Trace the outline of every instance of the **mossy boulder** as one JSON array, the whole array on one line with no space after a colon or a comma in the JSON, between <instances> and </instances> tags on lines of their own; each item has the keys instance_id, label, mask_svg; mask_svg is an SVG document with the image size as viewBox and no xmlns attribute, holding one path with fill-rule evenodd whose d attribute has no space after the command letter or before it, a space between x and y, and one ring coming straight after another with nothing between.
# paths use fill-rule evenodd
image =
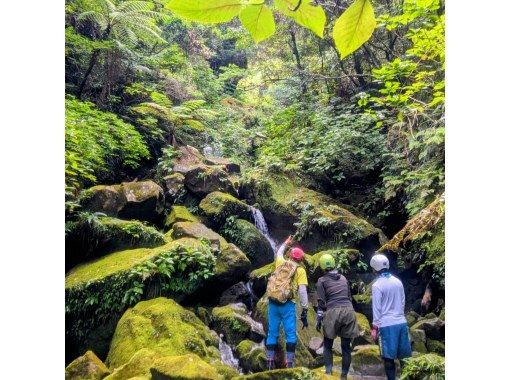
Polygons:
<instances>
[{"instance_id":1,"label":"mossy boulder","mask_svg":"<svg viewBox=\"0 0 510 380\"><path fill-rule=\"evenodd\" d=\"M65 380L100 380L106 377L111 372L105 365L93 352L89 350L83 355L73 361L66 367L65 372Z\"/></svg>"},{"instance_id":2,"label":"mossy boulder","mask_svg":"<svg viewBox=\"0 0 510 380\"><path fill-rule=\"evenodd\" d=\"M223 290L230 285L242 279L248 273L251 263L245 254L237 247L233 244L229 243L226 248L223 248L219 254L216 262L215 275L213 279L218 282L219 289Z\"/></svg>"},{"instance_id":3,"label":"mossy boulder","mask_svg":"<svg viewBox=\"0 0 510 380\"><path fill-rule=\"evenodd\" d=\"M179 222L200 222L200 219L192 214L185 206L173 205L171 211L165 220L165 224L164 225L166 229L170 229L174 223Z\"/></svg>"},{"instance_id":4,"label":"mossy boulder","mask_svg":"<svg viewBox=\"0 0 510 380\"><path fill-rule=\"evenodd\" d=\"M152 380L220 380L220 376L215 368L203 360L198 356L194 354L185 354L187 355L175 356L167 356L156 360L151 368Z\"/></svg>"},{"instance_id":5,"label":"mossy boulder","mask_svg":"<svg viewBox=\"0 0 510 380\"><path fill-rule=\"evenodd\" d=\"M185 178L183 174L179 173L173 173L168 175L163 178L164 187L165 191L165 197L166 201L171 201L172 203L182 196L186 193L186 189L184 183Z\"/></svg>"},{"instance_id":6,"label":"mossy boulder","mask_svg":"<svg viewBox=\"0 0 510 380\"><path fill-rule=\"evenodd\" d=\"M185 177L184 182L186 187L193 193L200 197L203 197L212 192L219 191L237 196L237 190L229 176L220 166L210 166L202 164L198 164L190 168L184 175Z\"/></svg>"},{"instance_id":7,"label":"mossy boulder","mask_svg":"<svg viewBox=\"0 0 510 380\"><path fill-rule=\"evenodd\" d=\"M211 245L214 249L219 250L223 248L228 246L228 242L220 235L207 227L203 224L199 222L178 222L174 223L172 229L170 233L173 239L178 239L184 237L190 237L196 239L204 239L210 242Z\"/></svg>"},{"instance_id":8,"label":"mossy boulder","mask_svg":"<svg viewBox=\"0 0 510 380\"><path fill-rule=\"evenodd\" d=\"M291 179L282 176L266 178L252 177L243 182L244 195L249 201L260 205L273 236L279 240L283 240L287 235L295 233L295 223L299 222L302 227L297 234L300 243L307 251L314 252L339 247L353 247L365 252L372 252L387 241L381 230L375 227L365 220L355 215L339 202L323 194L294 183Z\"/></svg>"},{"instance_id":9,"label":"mossy boulder","mask_svg":"<svg viewBox=\"0 0 510 380\"><path fill-rule=\"evenodd\" d=\"M372 315L372 298L371 294L364 293L364 294L352 295L353 301L353 305L356 311L366 316L370 320L372 320L373 316Z\"/></svg>"},{"instance_id":10,"label":"mossy boulder","mask_svg":"<svg viewBox=\"0 0 510 380\"><path fill-rule=\"evenodd\" d=\"M408 326L412 326L415 323L420 319L420 315L416 312L412 310L405 315Z\"/></svg>"},{"instance_id":11,"label":"mossy boulder","mask_svg":"<svg viewBox=\"0 0 510 380\"><path fill-rule=\"evenodd\" d=\"M262 341L265 336L265 333L262 324L252 319L248 314L247 307L241 303L231 304L225 306L212 308L212 314L211 327L217 332L223 335L227 343L235 346L245 339L250 339L258 342Z\"/></svg>"},{"instance_id":12,"label":"mossy boulder","mask_svg":"<svg viewBox=\"0 0 510 380\"><path fill-rule=\"evenodd\" d=\"M66 325L66 350L69 349L69 354L66 354L69 360L78 353L87 348L93 349L100 357L105 357L117 323L126 307L124 298L126 293L132 286L129 274L132 269L151 261L171 251L181 251L192 250L206 253L207 249L199 240L188 238L182 238L155 248L141 248L115 252L91 262L79 265L67 273L65 280ZM195 282L191 287L174 294L177 299L196 290L200 286L200 282ZM150 281L152 276L145 280Z\"/></svg>"},{"instance_id":13,"label":"mossy boulder","mask_svg":"<svg viewBox=\"0 0 510 380\"><path fill-rule=\"evenodd\" d=\"M255 226L247 220L240 219L236 219L226 225L223 229L225 236L232 242L245 252L251 262L256 268L267 264L274 260L274 253L270 243Z\"/></svg>"},{"instance_id":14,"label":"mossy boulder","mask_svg":"<svg viewBox=\"0 0 510 380\"><path fill-rule=\"evenodd\" d=\"M251 380L301 380L305 379L310 380L322 380L319 374L311 371L310 369L302 367L295 367L297 368L282 369L278 369L269 371L259 372L254 374L236 377L232 380L244 380L242 379Z\"/></svg>"},{"instance_id":15,"label":"mossy boulder","mask_svg":"<svg viewBox=\"0 0 510 380\"><path fill-rule=\"evenodd\" d=\"M358 325L360 333L358 337L353 340L353 346L361 345L372 344L371 331L371 326L368 318L364 315L356 311L356 318Z\"/></svg>"},{"instance_id":16,"label":"mossy boulder","mask_svg":"<svg viewBox=\"0 0 510 380\"><path fill-rule=\"evenodd\" d=\"M249 205L241 201L230 194L218 191L216 191L209 194L200 202L199 207L202 212L215 224L219 226L223 225L229 216L234 216L241 219L250 220L252 214Z\"/></svg>"},{"instance_id":17,"label":"mossy boulder","mask_svg":"<svg viewBox=\"0 0 510 380\"><path fill-rule=\"evenodd\" d=\"M263 343L257 343L250 340L243 340L236 346L235 350L239 358L240 364L244 371L251 372L259 372L263 371L267 368L266 359L266 352Z\"/></svg>"},{"instance_id":18,"label":"mossy boulder","mask_svg":"<svg viewBox=\"0 0 510 380\"><path fill-rule=\"evenodd\" d=\"M134 377L145 377L150 379L150 369L154 363L154 361L162 356L161 354L147 348L142 348L134 354L128 362L115 369L110 375L105 378L105 380L119 380L130 379Z\"/></svg>"},{"instance_id":19,"label":"mossy boulder","mask_svg":"<svg viewBox=\"0 0 510 380\"><path fill-rule=\"evenodd\" d=\"M135 219L156 222L160 221L164 207L164 193L162 188L154 182L150 181L128 182L110 186L100 185L84 190L80 196L80 203L83 209L94 212L102 212L109 216L118 217L122 219Z\"/></svg>"},{"instance_id":20,"label":"mossy boulder","mask_svg":"<svg viewBox=\"0 0 510 380\"><path fill-rule=\"evenodd\" d=\"M204 163L204 157L200 151L194 147L189 145L188 145L178 147L178 157L174 161L173 172L178 173L183 175L190 170L195 166Z\"/></svg>"},{"instance_id":21,"label":"mossy boulder","mask_svg":"<svg viewBox=\"0 0 510 380\"><path fill-rule=\"evenodd\" d=\"M380 351L378 345L362 345L354 348L351 365L353 370L367 376L385 376L383 361L380 356Z\"/></svg>"},{"instance_id":22,"label":"mossy boulder","mask_svg":"<svg viewBox=\"0 0 510 380\"><path fill-rule=\"evenodd\" d=\"M428 351L426 344L426 336L424 331L420 329L411 329L409 333L410 337L411 345L413 351L421 353L427 353Z\"/></svg>"},{"instance_id":23,"label":"mossy boulder","mask_svg":"<svg viewBox=\"0 0 510 380\"><path fill-rule=\"evenodd\" d=\"M313 324L316 319L316 314L311 303L309 303L308 314L309 327L306 329L301 329L302 323L297 319L297 334L298 337L295 354L295 365L300 366L311 367L315 366L319 363L310 352L308 348L310 340L314 337L322 338L322 333L318 332L313 328ZM253 314L253 318L263 324L265 331L267 331L268 321L267 317L268 303L268 299L265 294L257 303L256 308ZM283 368L285 359L284 350L285 346L284 333L283 327L280 328L278 346L276 356L277 366ZM296 311L296 319L301 314L301 306L297 304Z\"/></svg>"},{"instance_id":24,"label":"mossy boulder","mask_svg":"<svg viewBox=\"0 0 510 380\"><path fill-rule=\"evenodd\" d=\"M65 238L66 252L66 271L70 269L81 262L106 255L106 254L128 248L151 247L159 246L165 243L164 235L153 227L149 226L142 222L135 220L123 220L111 217L107 217L87 215L82 215L77 221L66 222L66 234Z\"/></svg>"},{"instance_id":25,"label":"mossy boulder","mask_svg":"<svg viewBox=\"0 0 510 380\"><path fill-rule=\"evenodd\" d=\"M411 328L411 330L424 330L425 333L428 339L439 340L444 340L445 336L445 322L440 319L436 317L434 318L424 319L420 320L414 324Z\"/></svg>"},{"instance_id":26,"label":"mossy boulder","mask_svg":"<svg viewBox=\"0 0 510 380\"><path fill-rule=\"evenodd\" d=\"M239 164L233 162L227 159L218 157L207 157L203 160L206 164L211 165L218 166L228 173L233 174L237 174L241 173L241 169Z\"/></svg>"},{"instance_id":27,"label":"mossy boulder","mask_svg":"<svg viewBox=\"0 0 510 380\"><path fill-rule=\"evenodd\" d=\"M139 349L147 348L163 356L183 355L189 353L194 353L204 358L219 358L219 353L217 349L219 342L216 337L202 321L190 311L185 309L173 300L161 297L154 299L140 302L134 307L127 310L119 321L113 337L107 359L108 364L110 368L116 368L128 362Z\"/></svg>"},{"instance_id":28,"label":"mossy boulder","mask_svg":"<svg viewBox=\"0 0 510 380\"><path fill-rule=\"evenodd\" d=\"M429 352L437 353L438 354L442 356L446 355L445 354L445 345L443 342L436 340L428 339L426 342L426 346Z\"/></svg>"},{"instance_id":29,"label":"mossy boulder","mask_svg":"<svg viewBox=\"0 0 510 380\"><path fill-rule=\"evenodd\" d=\"M414 356L408 359L402 371L402 377L412 380L434 379L432 378L445 379L445 358L434 353L424 354L425 355Z\"/></svg>"}]
</instances>

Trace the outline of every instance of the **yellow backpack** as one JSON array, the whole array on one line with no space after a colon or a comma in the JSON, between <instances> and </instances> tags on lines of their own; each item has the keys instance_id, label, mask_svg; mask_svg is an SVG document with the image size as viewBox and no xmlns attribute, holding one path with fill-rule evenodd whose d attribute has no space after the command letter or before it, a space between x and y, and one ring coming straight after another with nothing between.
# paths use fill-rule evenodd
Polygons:
<instances>
[{"instance_id":1,"label":"yellow backpack","mask_svg":"<svg viewBox=\"0 0 510 380\"><path fill-rule=\"evenodd\" d=\"M294 297L294 294L292 280L297 268L297 263L286 260L281 264L280 264L269 278L266 291L269 299L275 302L283 304Z\"/></svg>"}]
</instances>

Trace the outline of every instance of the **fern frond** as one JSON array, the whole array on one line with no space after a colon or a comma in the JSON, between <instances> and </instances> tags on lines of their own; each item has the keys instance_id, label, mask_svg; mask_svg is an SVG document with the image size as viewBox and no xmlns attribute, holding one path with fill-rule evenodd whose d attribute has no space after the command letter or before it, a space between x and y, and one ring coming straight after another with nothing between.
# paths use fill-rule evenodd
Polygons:
<instances>
[{"instance_id":1,"label":"fern frond","mask_svg":"<svg viewBox=\"0 0 510 380\"><path fill-rule=\"evenodd\" d=\"M104 15L95 11L87 11L82 13L77 16L76 20L78 24L82 24L88 21L92 22L98 25L102 31L106 29L108 25L108 21Z\"/></svg>"},{"instance_id":2,"label":"fern frond","mask_svg":"<svg viewBox=\"0 0 510 380\"><path fill-rule=\"evenodd\" d=\"M118 11L123 13L136 11L137 12L151 10L153 9L153 4L149 2L145 1L128 1L121 3L117 8Z\"/></svg>"}]
</instances>

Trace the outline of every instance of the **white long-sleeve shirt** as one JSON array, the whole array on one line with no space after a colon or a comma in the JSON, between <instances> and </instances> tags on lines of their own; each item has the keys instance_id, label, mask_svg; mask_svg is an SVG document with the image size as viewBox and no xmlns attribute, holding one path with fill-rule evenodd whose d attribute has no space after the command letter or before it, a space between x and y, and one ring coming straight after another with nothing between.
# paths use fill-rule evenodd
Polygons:
<instances>
[{"instance_id":1,"label":"white long-sleeve shirt","mask_svg":"<svg viewBox=\"0 0 510 380\"><path fill-rule=\"evenodd\" d=\"M404 312L405 302L405 295L402 283L399 279L389 273L384 273L378 277L372 286L372 298L373 320L373 324L379 328L398 324L407 323Z\"/></svg>"}]
</instances>

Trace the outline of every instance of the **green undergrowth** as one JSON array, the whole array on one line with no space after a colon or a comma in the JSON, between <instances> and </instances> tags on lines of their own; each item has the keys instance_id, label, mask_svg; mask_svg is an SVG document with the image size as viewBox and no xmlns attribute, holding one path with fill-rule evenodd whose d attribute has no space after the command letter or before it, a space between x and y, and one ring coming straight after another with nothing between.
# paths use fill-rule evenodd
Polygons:
<instances>
[{"instance_id":1,"label":"green undergrowth","mask_svg":"<svg viewBox=\"0 0 510 380\"><path fill-rule=\"evenodd\" d=\"M66 318L69 323L66 324L66 335L78 340L83 339L91 330L112 319L118 318L125 309L143 299L153 298L162 295L176 297L192 293L201 285L202 281L213 275L216 261L215 253L207 242L194 239L183 238L153 249L144 248L113 253L92 263L81 265L71 271L66 278Z\"/></svg>"},{"instance_id":2,"label":"green undergrowth","mask_svg":"<svg viewBox=\"0 0 510 380\"><path fill-rule=\"evenodd\" d=\"M401 378L403 380L445 380L445 358L436 354L430 353L410 358L406 360L406 364L403 368Z\"/></svg>"}]
</instances>

